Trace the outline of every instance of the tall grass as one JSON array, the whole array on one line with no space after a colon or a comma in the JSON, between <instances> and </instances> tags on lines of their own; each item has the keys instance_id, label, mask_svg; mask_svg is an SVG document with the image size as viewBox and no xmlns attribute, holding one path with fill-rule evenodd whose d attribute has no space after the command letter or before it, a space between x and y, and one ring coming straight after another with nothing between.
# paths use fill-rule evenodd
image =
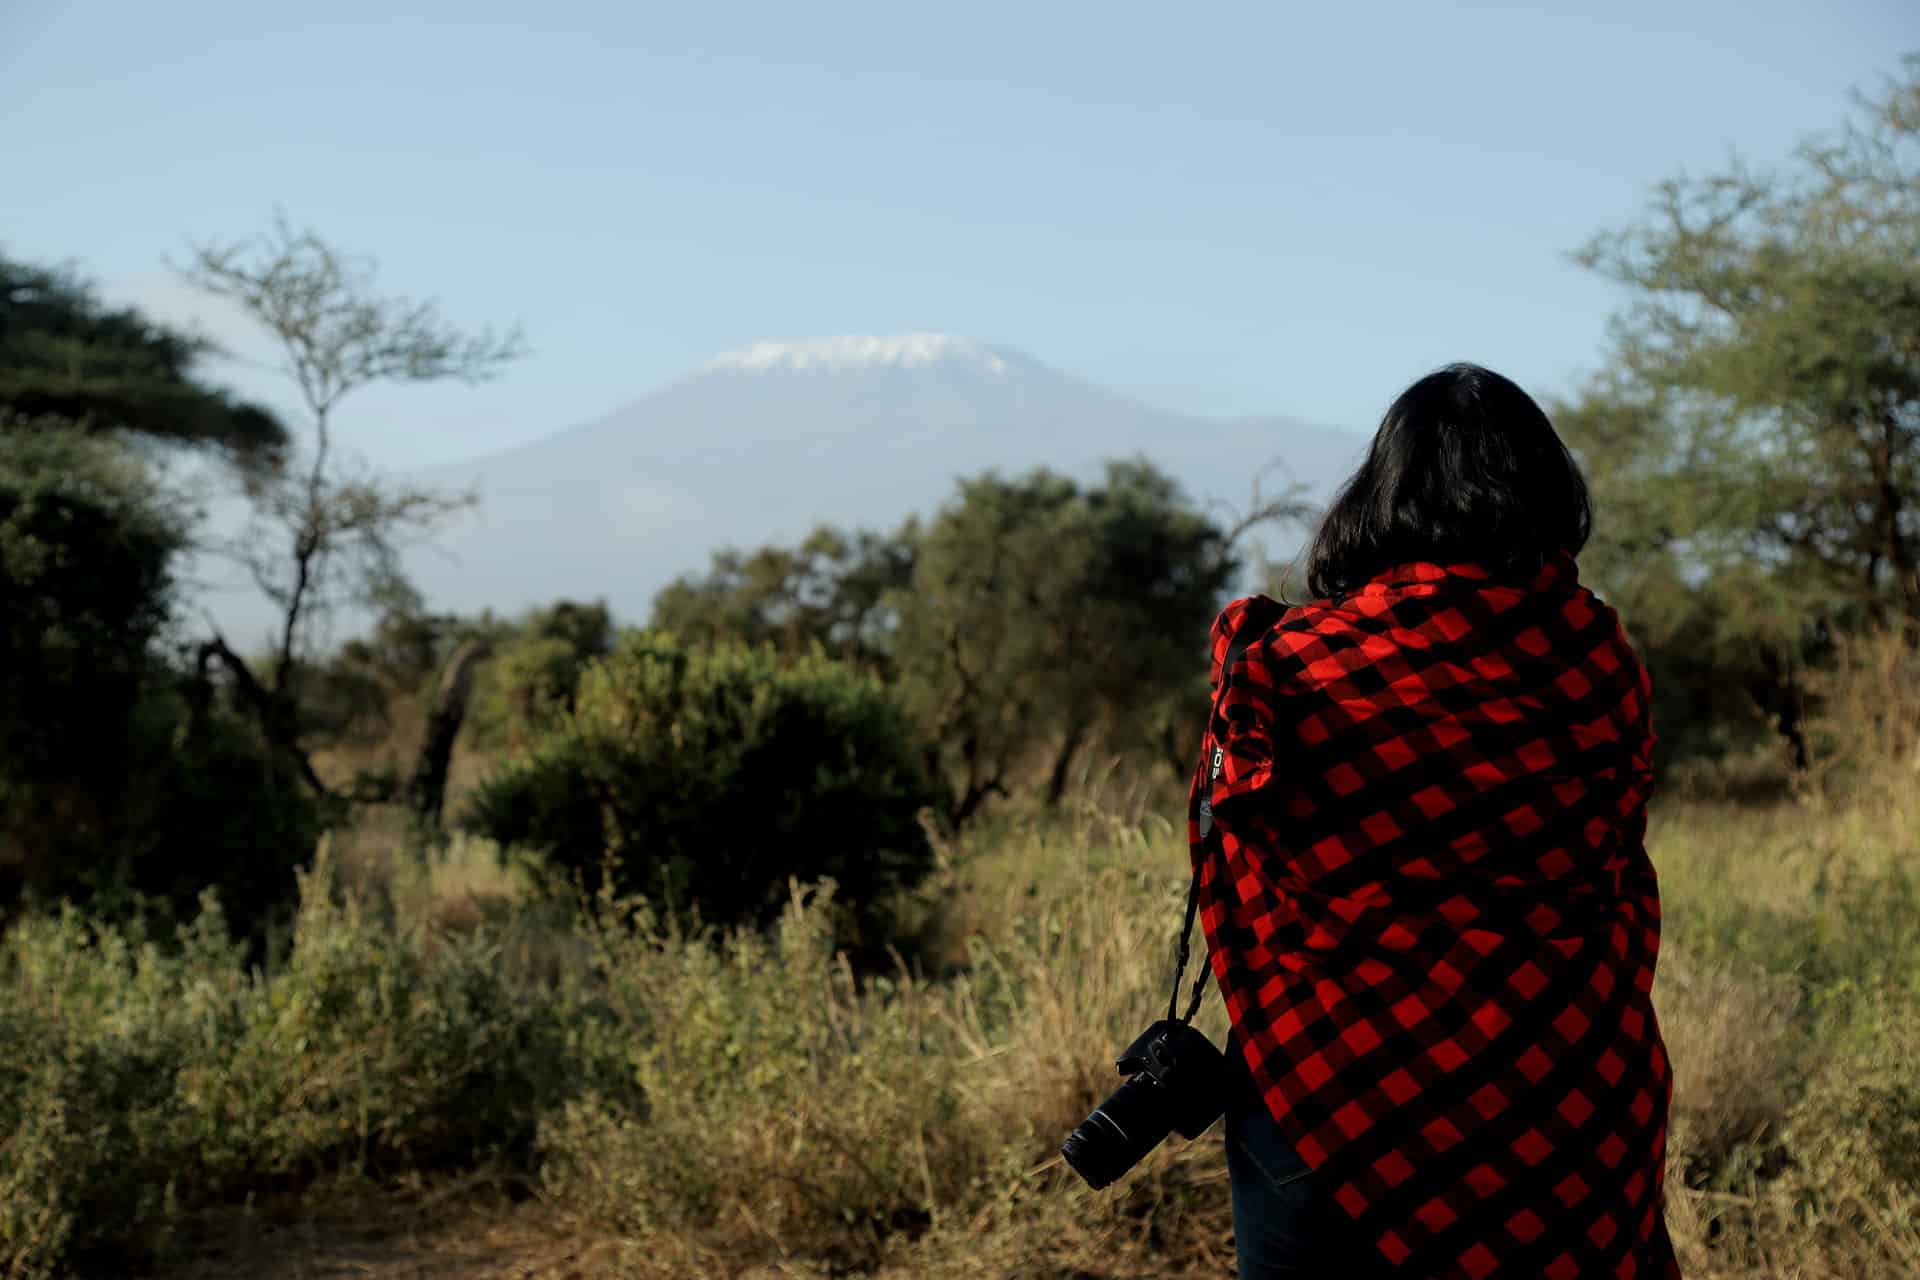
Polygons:
<instances>
[{"instance_id":1,"label":"tall grass","mask_svg":"<svg viewBox=\"0 0 1920 1280\"><path fill-rule=\"evenodd\" d=\"M1219 1134L1165 1143L1117 1188L1092 1194L1057 1160L1058 1141L1117 1081L1111 1058L1162 1002L1185 868L1175 800L1092 782L1064 816L1012 816L941 852L941 871L898 915L915 926L913 956L883 975L857 975L835 951L832 886L798 886L770 933L690 934L656 917L645 902L601 897L564 912L535 896L535 879L472 844L426 859L400 849L404 830L373 831L308 874L292 948L269 972L247 972L212 914L169 947L68 916L28 922L0 947L0 1277L125 1271L130 1258L169 1258L194 1210L350 1178L369 1183L484 1166L538 1196L627 1276L1163 1277L1231 1274L1230 1220ZM1920 724L1920 686L1886 653L1858 658L1876 715L1907 697L1813 786L1766 806L1684 797L1657 805L1650 838L1667 910L1656 999L1676 1069L1669 1216L1690 1277L1920 1275L1920 804L1899 715ZM1862 710L1836 695L1818 732L1834 751ZM1210 999L1203 1026L1219 1041L1224 1014Z\"/></svg>"},{"instance_id":2,"label":"tall grass","mask_svg":"<svg viewBox=\"0 0 1920 1280\"><path fill-rule=\"evenodd\" d=\"M1847 644L1834 671L1821 680L1822 710L1810 726L1817 764L1790 801L1755 807L1701 799L1656 808L1648 839L1663 882L1666 933L1656 998L1676 1074L1670 1221L1690 1274L1706 1276L1920 1276L1920 656L1894 636Z\"/></svg>"},{"instance_id":3,"label":"tall grass","mask_svg":"<svg viewBox=\"0 0 1920 1280\"><path fill-rule=\"evenodd\" d=\"M247 969L214 904L168 946L69 914L20 924L4 939L0 1029L0 1277L63 1275L67 1266L124 1275L128 1261L164 1253L183 1212L202 1205L307 1186L342 1174L376 1178L498 1161L526 1167L540 1117L561 1092L579 1086L580 1064L567 1065L565 1002L527 991L502 967L499 941L483 931L456 937L373 914L339 896L330 860L324 855L301 881L302 902L286 961L271 975Z\"/></svg>"}]
</instances>

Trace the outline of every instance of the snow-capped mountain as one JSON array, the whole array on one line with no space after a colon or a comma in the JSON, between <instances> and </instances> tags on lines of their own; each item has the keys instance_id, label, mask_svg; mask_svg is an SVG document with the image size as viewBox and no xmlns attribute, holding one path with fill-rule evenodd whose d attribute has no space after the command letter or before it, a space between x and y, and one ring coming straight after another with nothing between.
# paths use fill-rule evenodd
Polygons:
<instances>
[{"instance_id":1,"label":"snow-capped mountain","mask_svg":"<svg viewBox=\"0 0 1920 1280\"><path fill-rule=\"evenodd\" d=\"M1269 496L1295 477L1323 499L1364 454L1364 437L1278 418L1218 420L1154 409L1059 372L1017 351L939 333L763 341L719 356L687 375L600 418L522 446L409 475L410 482L476 489L481 503L429 546L408 553L407 564L433 610L510 613L558 599L606 599L622 620L644 621L656 591L678 574L704 572L716 548L797 540L818 523L890 529L910 513L930 514L953 494L956 478L994 468L1010 474L1041 464L1092 481L1108 458L1143 454L1176 477L1198 502L1219 503L1222 522L1247 506L1255 471L1281 463L1263 482ZM214 591L201 602L240 643L267 635L273 621L255 592ZM1271 554L1290 555L1301 535L1282 529L1266 539ZM366 620L341 618L333 639L357 632Z\"/></svg>"},{"instance_id":2,"label":"snow-capped mountain","mask_svg":"<svg viewBox=\"0 0 1920 1280\"><path fill-rule=\"evenodd\" d=\"M1010 366L1002 355L981 343L944 334L916 333L890 336L845 336L788 341L766 340L717 357L704 370L843 370L881 366L916 367L940 363L970 363L994 374L1006 373Z\"/></svg>"},{"instance_id":3,"label":"snow-capped mountain","mask_svg":"<svg viewBox=\"0 0 1920 1280\"><path fill-rule=\"evenodd\" d=\"M559 598L606 598L621 618L644 619L655 591L680 573L704 571L715 548L798 539L817 523L890 528L911 513L930 513L951 495L957 477L995 467L1010 473L1043 464L1091 480L1108 457L1143 454L1176 476L1196 500L1245 507L1256 468L1276 461L1323 498L1365 451L1363 437L1277 418L1214 420L1157 410L1065 375L1017 351L938 333L763 341L720 356L688 375L601 418L531 443L426 473L420 479L477 489L480 508L409 564L435 609L512 611ZM1285 484L1285 472L1267 476L1267 493Z\"/></svg>"}]
</instances>

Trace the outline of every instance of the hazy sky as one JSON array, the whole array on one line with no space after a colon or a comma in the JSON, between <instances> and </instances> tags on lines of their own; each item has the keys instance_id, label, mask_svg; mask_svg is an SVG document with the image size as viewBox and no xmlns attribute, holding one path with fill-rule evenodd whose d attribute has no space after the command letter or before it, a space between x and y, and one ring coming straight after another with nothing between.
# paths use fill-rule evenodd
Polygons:
<instances>
[{"instance_id":1,"label":"hazy sky","mask_svg":"<svg viewBox=\"0 0 1920 1280\"><path fill-rule=\"evenodd\" d=\"M1090 380L1176 409L1275 413L1366 429L1400 385L1448 358L1477 358L1544 392L1566 389L1595 364L1617 292L1565 258L1591 232L1635 216L1652 181L1722 163L1731 147L1764 161L1844 116L1849 87L1871 84L1920 40L1920 6L1909 0L1590 0L1581 4L1027 3L490 3L0 0L0 252L79 265L112 297L229 334L162 266L193 238L243 236L282 209L347 248L377 256L390 288L436 296L459 321L520 321L537 352L498 382L349 400L351 437L379 460L402 464L484 451L580 422L753 338L933 330L1005 343Z\"/></svg>"}]
</instances>

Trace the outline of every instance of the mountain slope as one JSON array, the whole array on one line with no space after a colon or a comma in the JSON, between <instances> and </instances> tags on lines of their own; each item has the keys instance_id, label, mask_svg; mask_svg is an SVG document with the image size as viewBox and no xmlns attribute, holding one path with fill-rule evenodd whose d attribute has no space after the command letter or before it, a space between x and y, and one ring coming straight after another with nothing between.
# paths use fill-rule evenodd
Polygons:
<instances>
[{"instance_id":1,"label":"mountain slope","mask_svg":"<svg viewBox=\"0 0 1920 1280\"><path fill-rule=\"evenodd\" d=\"M929 513L951 494L956 477L994 467L1013 473L1039 464L1091 479L1105 458L1142 453L1177 477L1196 499L1245 506L1255 469L1279 461L1321 498L1359 461L1366 440L1353 434L1272 418L1217 421L1156 410L1069 377L1014 351L943 334L754 343L599 419L532 443L418 475L431 483L474 486L481 509L409 562L434 609L511 611L560 597L606 597L620 617L643 619L655 591L680 573L703 570L713 549L796 539L818 522L889 528L910 513ZM1267 476L1267 493L1285 484L1284 472Z\"/></svg>"}]
</instances>

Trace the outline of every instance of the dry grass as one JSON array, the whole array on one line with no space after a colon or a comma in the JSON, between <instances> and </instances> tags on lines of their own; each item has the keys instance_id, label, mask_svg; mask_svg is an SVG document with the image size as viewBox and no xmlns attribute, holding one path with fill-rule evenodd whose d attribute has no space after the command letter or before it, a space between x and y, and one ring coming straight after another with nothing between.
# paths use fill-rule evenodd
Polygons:
<instances>
[{"instance_id":1,"label":"dry grass","mask_svg":"<svg viewBox=\"0 0 1920 1280\"><path fill-rule=\"evenodd\" d=\"M609 1238L581 1238L538 1203L514 1200L483 1181L456 1180L430 1189L356 1189L303 1197L296 1202L202 1215L184 1225L188 1256L165 1273L174 1280L516 1280L592 1280L622 1266L620 1242Z\"/></svg>"},{"instance_id":2,"label":"dry grass","mask_svg":"<svg viewBox=\"0 0 1920 1280\"><path fill-rule=\"evenodd\" d=\"M1707 784L1656 811L1649 837L1668 909L1657 999L1676 1072L1670 1224L1689 1274L1707 1277L1920 1276L1920 972L1920 662L1895 638L1850 644L1837 671L1822 681L1823 710L1809 728L1818 750L1813 776L1797 781L1791 799L1745 806L1723 798L1740 790Z\"/></svg>"},{"instance_id":3,"label":"dry grass","mask_svg":"<svg viewBox=\"0 0 1920 1280\"><path fill-rule=\"evenodd\" d=\"M1147 816L1130 821L1092 803L1056 823L1031 822L947 851L945 944L967 961L949 978L861 988L831 957L812 906L795 908L784 940L742 940L718 955L648 932L606 931L595 944L614 1004L607 1027L622 1037L651 1017L657 1053L636 1047L636 1076L670 1099L649 1114L599 1098L573 1107L542 1131L550 1168L537 1203L498 1213L514 1227L498 1245L536 1275L799 1277L1217 1277L1232 1274L1232 1248L1219 1136L1166 1143L1115 1192L1090 1194L1053 1156L1059 1139L1115 1082L1110 1055L1161 996L1168 928L1180 898L1178 833ZM1920 908L1897 888L1915 862L1901 835L1912 813L1809 798L1757 809L1695 800L1663 804L1652 834L1669 910L1657 998L1676 1069L1670 1221L1690 1277L1886 1277L1920 1274L1920 1096L1912 1063L1920 1060ZM387 1271L368 1263L370 1276L506 1273L431 1270L440 1249L475 1257L447 1236L410 1229ZM540 1253L541 1241L576 1251L563 1263ZM1208 1002L1209 1032L1221 1033L1219 1002Z\"/></svg>"},{"instance_id":4,"label":"dry grass","mask_svg":"<svg viewBox=\"0 0 1920 1280\"><path fill-rule=\"evenodd\" d=\"M524 1205L485 1185L401 1178L374 1211L339 1210L311 1197L280 1216L198 1216L184 1238L198 1243L173 1274L203 1280L245 1275L732 1277L1063 1277L1148 1280L1233 1273L1221 1137L1163 1143L1118 1189L1092 1194L1056 1158L1059 1140L1114 1084L1110 1058L1160 1003L1184 878L1177 789L1093 768L1065 815L1007 817L942 850L941 872L902 913L921 922L920 971L859 980L833 952L830 910L802 893L774 935L735 934L717 947L652 921L636 903L602 902L575 920L538 897L528 873L472 842L420 855L403 820L387 815L334 846L346 898L368 904L352 947L386 947L381 927L485 946L520 998L552 1001L567 1029ZM1891 1277L1920 1273L1920 788L1909 784L1920 687L1898 652L1861 650L1814 729L1827 755L1815 784L1773 791L1701 777L1657 803L1649 839L1667 910L1656 999L1676 1068L1669 1219L1689 1277ZM1216 998L1202 1017L1217 1042L1224 1018Z\"/></svg>"}]
</instances>

